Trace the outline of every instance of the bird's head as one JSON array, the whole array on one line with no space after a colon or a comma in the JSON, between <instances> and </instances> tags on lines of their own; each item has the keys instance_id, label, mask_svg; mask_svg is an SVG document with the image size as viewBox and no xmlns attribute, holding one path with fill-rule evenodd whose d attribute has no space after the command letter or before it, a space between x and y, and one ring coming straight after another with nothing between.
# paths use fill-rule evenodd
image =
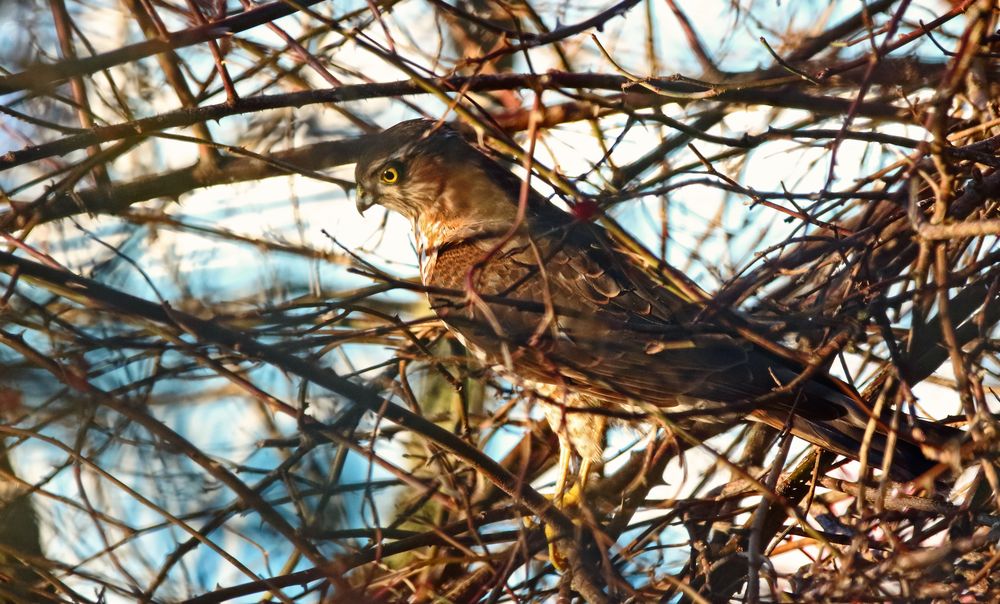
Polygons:
<instances>
[{"instance_id":1,"label":"bird's head","mask_svg":"<svg viewBox=\"0 0 1000 604\"><path fill-rule=\"evenodd\" d=\"M356 165L357 207L362 212L377 204L399 213L413 221L418 229L427 224L455 224L457 229L483 224L509 223L515 218L517 186L511 199L510 179L515 177L472 146L455 130L440 122L419 119L402 122L378 134L362 153Z\"/></svg>"}]
</instances>

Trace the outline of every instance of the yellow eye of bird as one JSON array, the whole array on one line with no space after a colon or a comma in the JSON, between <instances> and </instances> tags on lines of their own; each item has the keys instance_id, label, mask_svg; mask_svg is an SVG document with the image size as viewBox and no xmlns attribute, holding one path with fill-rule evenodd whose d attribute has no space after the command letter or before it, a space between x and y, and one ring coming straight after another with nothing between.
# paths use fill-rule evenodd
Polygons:
<instances>
[{"instance_id":1,"label":"yellow eye of bird","mask_svg":"<svg viewBox=\"0 0 1000 604\"><path fill-rule=\"evenodd\" d=\"M392 184L396 183L399 179L399 172L396 168L392 167L388 167L383 170L380 177L382 182L388 184Z\"/></svg>"}]
</instances>

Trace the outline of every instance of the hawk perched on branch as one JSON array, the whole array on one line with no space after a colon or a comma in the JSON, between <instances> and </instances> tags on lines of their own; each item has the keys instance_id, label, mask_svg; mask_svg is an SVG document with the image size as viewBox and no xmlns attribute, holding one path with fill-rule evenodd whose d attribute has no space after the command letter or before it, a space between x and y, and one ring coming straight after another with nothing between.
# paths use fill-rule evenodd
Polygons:
<instances>
[{"instance_id":1,"label":"hawk perched on branch","mask_svg":"<svg viewBox=\"0 0 1000 604\"><path fill-rule=\"evenodd\" d=\"M729 422L744 417L784 429L837 454L857 458L871 413L849 385L823 373L795 382L805 369L789 356L753 343L697 299L650 276L604 228L556 209L515 175L467 142L457 131L434 121L413 119L388 129L363 151L356 168L360 212L377 203L412 220L418 244L422 281L430 290L431 304L448 327L474 352L547 400L547 415L561 442L559 493L568 485L571 453L582 459L578 485L585 481L590 463L600 456L607 417L642 413L685 418L686 422ZM933 466L907 434L900 434L894 452L893 475L911 479ZM870 461L881 464L887 439L878 432L870 443Z\"/></svg>"}]
</instances>

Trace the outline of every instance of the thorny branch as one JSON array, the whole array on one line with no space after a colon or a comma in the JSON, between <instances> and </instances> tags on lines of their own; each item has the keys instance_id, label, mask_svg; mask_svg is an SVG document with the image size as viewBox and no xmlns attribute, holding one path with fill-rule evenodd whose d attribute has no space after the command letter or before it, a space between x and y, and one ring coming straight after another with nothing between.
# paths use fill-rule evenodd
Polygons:
<instances>
[{"instance_id":1,"label":"thorny branch","mask_svg":"<svg viewBox=\"0 0 1000 604\"><path fill-rule=\"evenodd\" d=\"M393 0L347 3L130 0L124 3L31 0L0 5L0 21L20 24L1 48L0 231L8 248L0 253L0 431L5 436L0 464L0 598L11 601L91 602L98 598L216 602L250 596L296 601L533 602L562 597L586 601L995 600L999 597L997 444L1000 298L1000 91L998 11L994 1L823 3L743 7L723 1L709 19L691 3L626 0L601 5ZM646 271L762 346L801 360L809 375L832 370L853 384L867 404L895 410L896 436L915 433L911 412L966 431L953 450L934 450L936 474L908 485L760 426L752 430L700 421L697 415L614 409L598 411L631 426L611 432L609 454L581 509L566 514L549 502L556 439L532 404L543 397L484 368L432 317L396 222L363 222L349 214L350 167L380 128L417 114L449 121L505 163L532 169L531 183L582 220L600 220ZM547 562L545 533L528 519L542 520L569 541L570 572L561 578ZM536 312L530 301L502 297L492 302ZM462 303L464 292L434 291Z\"/></svg>"}]
</instances>

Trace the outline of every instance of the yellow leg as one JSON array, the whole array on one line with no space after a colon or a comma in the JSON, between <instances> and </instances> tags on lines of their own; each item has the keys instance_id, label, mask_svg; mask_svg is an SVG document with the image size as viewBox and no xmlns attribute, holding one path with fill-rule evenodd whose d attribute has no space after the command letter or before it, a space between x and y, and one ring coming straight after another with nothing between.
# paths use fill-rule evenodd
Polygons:
<instances>
[{"instance_id":1,"label":"yellow leg","mask_svg":"<svg viewBox=\"0 0 1000 604\"><path fill-rule=\"evenodd\" d=\"M578 492L581 496L586 486L591 472L591 468L593 464L593 460L589 458L584 458L581 462L581 464L577 478Z\"/></svg>"},{"instance_id":2,"label":"yellow leg","mask_svg":"<svg viewBox=\"0 0 1000 604\"><path fill-rule=\"evenodd\" d=\"M592 465L592 460L588 458L582 460L580 470L573 483L567 490L570 475L571 453L572 449L568 442L560 448L559 468L553 500L561 510L566 511L579 505ZM556 533L546 526L546 533L548 540L549 559L555 569L561 573L567 569L567 559L559 550Z\"/></svg>"},{"instance_id":3,"label":"yellow leg","mask_svg":"<svg viewBox=\"0 0 1000 604\"><path fill-rule=\"evenodd\" d=\"M558 465L558 471L553 498L554 501L560 504L565 493L568 480L570 474L571 458L572 454L571 447L568 442L564 442L560 438L560 447Z\"/></svg>"}]
</instances>

